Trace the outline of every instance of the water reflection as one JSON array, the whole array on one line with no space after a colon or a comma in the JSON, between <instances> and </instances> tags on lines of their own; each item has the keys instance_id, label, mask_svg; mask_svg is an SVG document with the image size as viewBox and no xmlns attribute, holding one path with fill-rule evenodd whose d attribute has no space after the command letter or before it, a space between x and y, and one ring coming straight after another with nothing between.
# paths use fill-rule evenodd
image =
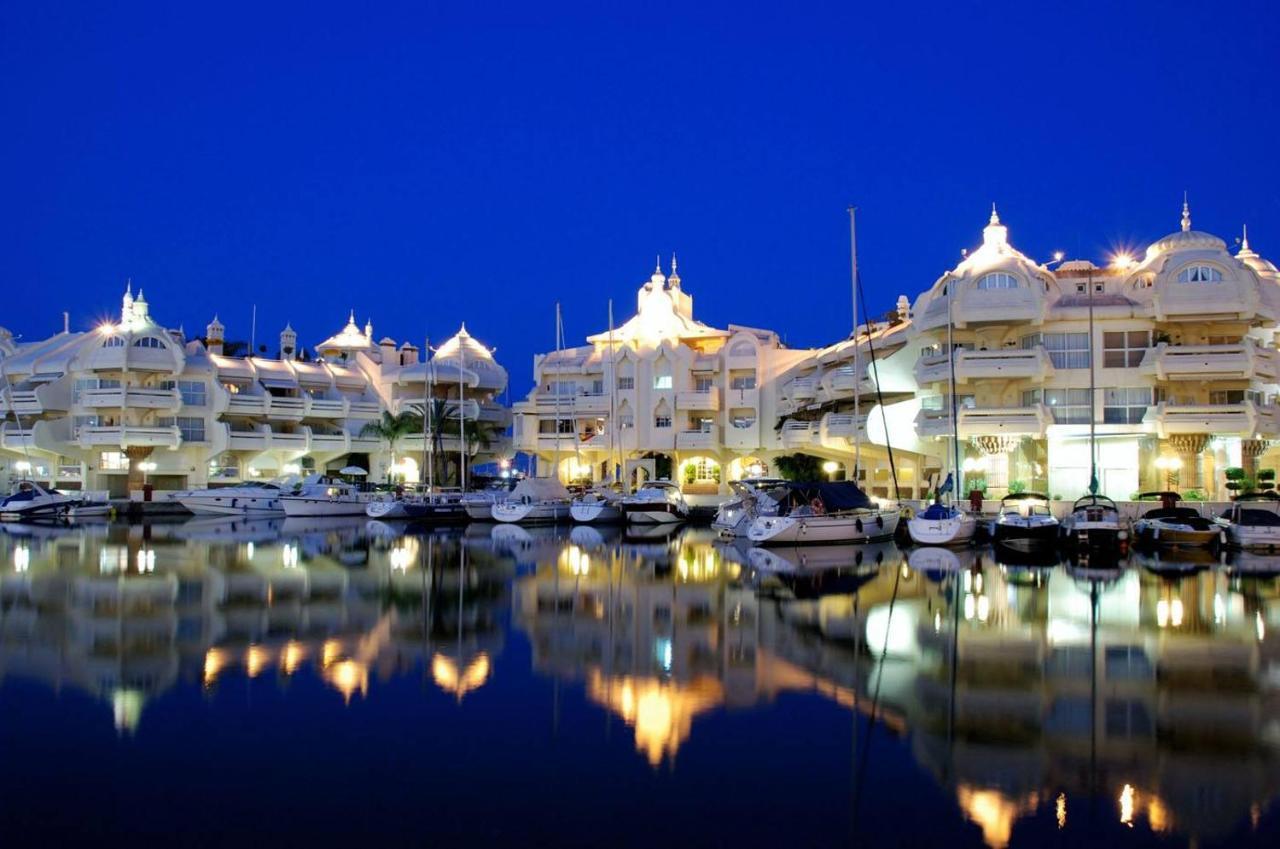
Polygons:
<instances>
[{"instance_id":1,"label":"water reflection","mask_svg":"<svg viewBox=\"0 0 1280 849\"><path fill-rule=\"evenodd\" d=\"M1221 560L1136 554L1124 563L1059 563L981 549L900 551L893 545L762 550L720 541L703 528L634 537L615 528L478 526L443 532L356 520L197 520L175 525L99 526L70 530L11 526L0 536L3 676L43 681L50 689L76 687L101 701L123 734L139 728L151 701L186 681L212 692L233 677L279 682L312 673L345 702L376 699L379 683L415 674L461 705L500 678L520 684L529 672L502 661L510 631L531 648L533 680L550 681L626 725L637 758L660 775L676 769L683 752L728 711L766 708L788 692L819 699L856 718L851 791L855 826L890 751L876 736L896 741L992 847L1035 842L1049 829L1116 827L1184 838L1223 840L1256 827L1280 786L1277 631L1280 608L1280 556L1238 555ZM539 690L529 686L511 710L531 710Z\"/></svg>"}]
</instances>

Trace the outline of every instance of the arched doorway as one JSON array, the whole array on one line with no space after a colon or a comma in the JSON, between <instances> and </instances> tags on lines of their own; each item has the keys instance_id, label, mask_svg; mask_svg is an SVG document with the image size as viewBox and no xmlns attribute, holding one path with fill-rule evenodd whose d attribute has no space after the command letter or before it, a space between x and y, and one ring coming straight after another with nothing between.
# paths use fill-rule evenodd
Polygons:
<instances>
[{"instance_id":1,"label":"arched doorway","mask_svg":"<svg viewBox=\"0 0 1280 849\"><path fill-rule=\"evenodd\" d=\"M768 477L771 472L769 465L760 458L752 456L734 458L728 465L728 480L732 481L750 478Z\"/></svg>"}]
</instances>

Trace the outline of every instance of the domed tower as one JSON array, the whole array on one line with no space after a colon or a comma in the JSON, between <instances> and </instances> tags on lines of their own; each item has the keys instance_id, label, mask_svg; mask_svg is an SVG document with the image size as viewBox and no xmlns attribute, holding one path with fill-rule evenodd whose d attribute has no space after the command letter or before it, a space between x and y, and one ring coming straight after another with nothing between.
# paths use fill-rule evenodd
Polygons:
<instances>
[{"instance_id":1,"label":"domed tower","mask_svg":"<svg viewBox=\"0 0 1280 849\"><path fill-rule=\"evenodd\" d=\"M224 349L225 335L225 328L216 315L206 327L206 346L208 351L214 354L221 355Z\"/></svg>"},{"instance_id":2,"label":"domed tower","mask_svg":"<svg viewBox=\"0 0 1280 849\"><path fill-rule=\"evenodd\" d=\"M285 328L281 331L279 339L280 345L280 359L292 359L296 358L297 352L297 334L288 322Z\"/></svg>"}]
</instances>

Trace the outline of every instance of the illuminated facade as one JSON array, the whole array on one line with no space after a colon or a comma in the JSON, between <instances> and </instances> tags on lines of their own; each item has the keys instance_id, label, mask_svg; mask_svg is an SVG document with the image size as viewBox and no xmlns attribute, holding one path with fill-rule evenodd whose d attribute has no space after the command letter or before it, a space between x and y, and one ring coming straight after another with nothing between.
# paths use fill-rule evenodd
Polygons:
<instances>
[{"instance_id":1,"label":"illuminated facade","mask_svg":"<svg viewBox=\"0 0 1280 849\"><path fill-rule=\"evenodd\" d=\"M40 342L15 344L9 334L0 334L1 408L0 451L9 477L30 477L57 486L125 494L147 482L159 489L179 489L361 464L376 481L392 475L412 481L423 477L419 460L424 454L421 434L400 438L395 456L386 442L361 431L385 411L421 410L426 394L446 402L439 409L456 419L460 390L473 436L480 421L486 438L468 441L469 457L503 452L507 414L496 399L506 386L506 371L463 329L439 349L429 368L413 343L374 342L371 324L358 329L353 316L341 331L318 345L315 359L303 354L291 326L280 333L278 356L230 354L223 325L215 316L203 340L187 340L182 332L158 325L141 290L136 298L129 289L123 297L120 319L89 332L64 331ZM433 448L458 455L456 427Z\"/></svg>"},{"instance_id":2,"label":"illuminated facade","mask_svg":"<svg viewBox=\"0 0 1280 849\"><path fill-rule=\"evenodd\" d=\"M994 209L980 245L916 301L913 321L919 408L915 429L922 442L936 440L940 457L951 430L947 341L949 314L954 328L957 421L966 478L984 480L996 495L1016 485L1071 499L1086 491L1090 480L1089 420L1096 422L1099 483L1104 493L1121 500L1140 490L1163 489L1169 483L1213 497L1223 497L1223 469L1239 465L1249 473L1274 459L1263 459L1280 436L1280 412L1276 406L1280 357L1275 337L1280 321L1280 274L1250 248L1246 237L1234 257L1220 238L1194 229L1185 204L1180 229L1152 244L1140 260L1121 255L1105 268L1083 260L1038 264L1014 248ZM1090 357L1095 363L1095 391L1090 395Z\"/></svg>"},{"instance_id":3,"label":"illuminated facade","mask_svg":"<svg viewBox=\"0 0 1280 849\"><path fill-rule=\"evenodd\" d=\"M638 290L636 314L614 329L589 336L586 345L534 357L535 389L514 407L514 446L537 456L545 474L558 457L557 475L564 481L609 481L619 468L628 482L668 475L693 496L714 496L727 492L727 482L752 474L769 473L773 457L794 452L786 434L775 427L788 402L782 393L782 377L818 354L815 350L785 348L777 332L733 325L720 330L693 319L692 298L684 289L673 259L669 277L658 268Z\"/></svg>"}]
</instances>

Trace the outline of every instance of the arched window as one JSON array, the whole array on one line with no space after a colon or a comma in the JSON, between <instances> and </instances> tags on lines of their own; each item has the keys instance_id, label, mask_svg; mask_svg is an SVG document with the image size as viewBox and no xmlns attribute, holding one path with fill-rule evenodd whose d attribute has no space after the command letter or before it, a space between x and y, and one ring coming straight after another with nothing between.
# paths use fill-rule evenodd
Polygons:
<instances>
[{"instance_id":1,"label":"arched window","mask_svg":"<svg viewBox=\"0 0 1280 849\"><path fill-rule=\"evenodd\" d=\"M635 364L628 358L621 360L617 367L617 389L620 391L633 390L635 387Z\"/></svg>"},{"instance_id":2,"label":"arched window","mask_svg":"<svg viewBox=\"0 0 1280 849\"><path fill-rule=\"evenodd\" d=\"M672 367L670 361L664 356L660 356L654 365L653 376L653 388L656 390L669 390L673 388L673 384Z\"/></svg>"},{"instance_id":3,"label":"arched window","mask_svg":"<svg viewBox=\"0 0 1280 849\"><path fill-rule=\"evenodd\" d=\"M106 339L103 343L102 347L107 348L113 348L124 347L124 341L121 337L113 336Z\"/></svg>"},{"instance_id":4,"label":"arched window","mask_svg":"<svg viewBox=\"0 0 1280 849\"><path fill-rule=\"evenodd\" d=\"M1223 278L1221 271L1209 265L1192 265L1184 268L1179 272L1176 280L1180 283L1214 283L1221 282Z\"/></svg>"},{"instance_id":5,"label":"arched window","mask_svg":"<svg viewBox=\"0 0 1280 849\"><path fill-rule=\"evenodd\" d=\"M148 337L137 338L133 343L133 347L164 350L167 346L160 340L154 337Z\"/></svg>"},{"instance_id":6,"label":"arched window","mask_svg":"<svg viewBox=\"0 0 1280 849\"><path fill-rule=\"evenodd\" d=\"M740 339L731 346L729 352L730 356L741 357L751 357L756 355L756 347L748 339Z\"/></svg>"},{"instance_id":7,"label":"arched window","mask_svg":"<svg viewBox=\"0 0 1280 849\"><path fill-rule=\"evenodd\" d=\"M656 407L654 413L654 428L672 428L672 417L670 408L664 398Z\"/></svg>"},{"instance_id":8,"label":"arched window","mask_svg":"<svg viewBox=\"0 0 1280 849\"><path fill-rule=\"evenodd\" d=\"M994 272L985 275L978 280L977 289L1014 289L1018 288L1018 279L1010 274L1002 272Z\"/></svg>"}]
</instances>

